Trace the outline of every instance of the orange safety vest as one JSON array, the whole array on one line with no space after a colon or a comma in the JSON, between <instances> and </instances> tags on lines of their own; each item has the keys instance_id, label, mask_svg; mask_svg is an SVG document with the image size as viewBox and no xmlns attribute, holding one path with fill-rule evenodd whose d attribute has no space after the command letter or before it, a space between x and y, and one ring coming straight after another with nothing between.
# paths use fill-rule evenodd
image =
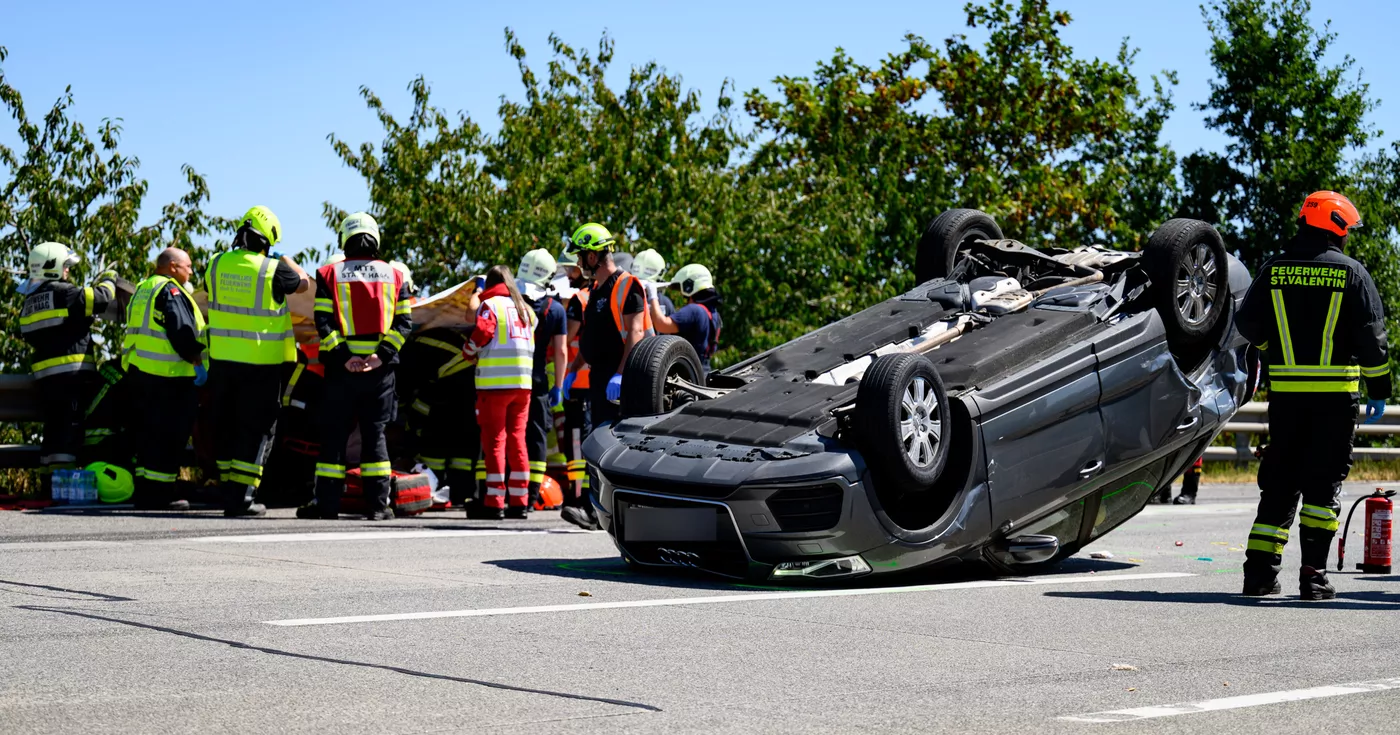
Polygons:
<instances>
[{"instance_id":1,"label":"orange safety vest","mask_svg":"<svg viewBox=\"0 0 1400 735\"><path fill-rule=\"evenodd\" d=\"M588 389L590 369L586 366L577 373L573 387L579 389ZM581 311L586 313L588 305L591 287L588 283L576 291L576 297L581 301ZM568 359L571 364L579 352L579 339L580 329L568 343Z\"/></svg>"},{"instance_id":2,"label":"orange safety vest","mask_svg":"<svg viewBox=\"0 0 1400 735\"><path fill-rule=\"evenodd\" d=\"M627 331L623 319L623 311L628 293L633 282L641 283L636 277L625 271L620 271L610 296L610 307L619 331L620 339L625 343L627 336ZM644 288L644 307L642 311L644 331L649 335L654 333L650 310L650 302L646 298Z\"/></svg>"}]
</instances>

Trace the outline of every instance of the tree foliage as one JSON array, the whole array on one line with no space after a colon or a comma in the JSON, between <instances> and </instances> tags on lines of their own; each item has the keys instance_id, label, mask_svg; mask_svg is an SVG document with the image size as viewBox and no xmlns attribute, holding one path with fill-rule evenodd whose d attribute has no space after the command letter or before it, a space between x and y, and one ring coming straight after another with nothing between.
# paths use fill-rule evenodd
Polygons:
<instances>
[{"instance_id":1,"label":"tree foliage","mask_svg":"<svg viewBox=\"0 0 1400 735\"><path fill-rule=\"evenodd\" d=\"M5 259L4 266L14 277L0 279L0 310L5 324L16 325L22 301L15 288L26 279L28 250L44 241L57 241L69 245L83 257L72 276L76 283L92 277L104 265L135 281L150 273L150 255L155 249L169 245L185 248L197 259L208 251L198 244L229 223L200 209L210 196L206 181L188 165L182 169L190 190L178 200L164 206L155 224L136 224L149 184L138 175L139 159L120 152L121 119L104 119L93 136L68 114L74 100L70 86L39 119L32 118L19 91L10 84L0 66L0 102L15 121L20 144L15 150L0 144L0 251ZM0 336L0 365L7 371L27 369L29 350L12 329ZM106 346L119 345L121 325L107 324L104 328ZM0 64L8 52L0 46Z\"/></svg>"}]
</instances>

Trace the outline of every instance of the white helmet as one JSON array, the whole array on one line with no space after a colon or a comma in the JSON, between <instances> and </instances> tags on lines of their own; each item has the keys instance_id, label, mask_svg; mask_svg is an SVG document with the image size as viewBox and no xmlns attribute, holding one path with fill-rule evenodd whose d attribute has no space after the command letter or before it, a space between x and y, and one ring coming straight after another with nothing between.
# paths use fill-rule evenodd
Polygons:
<instances>
[{"instance_id":1,"label":"white helmet","mask_svg":"<svg viewBox=\"0 0 1400 735\"><path fill-rule=\"evenodd\" d=\"M343 252L336 252L327 259L323 265L330 265L342 262L346 259L346 257Z\"/></svg>"},{"instance_id":2,"label":"white helmet","mask_svg":"<svg viewBox=\"0 0 1400 735\"><path fill-rule=\"evenodd\" d=\"M545 249L536 249L528 252L523 256L518 268L517 277L524 282L540 287L546 286L555 273L557 266L555 258Z\"/></svg>"},{"instance_id":3,"label":"white helmet","mask_svg":"<svg viewBox=\"0 0 1400 735\"><path fill-rule=\"evenodd\" d=\"M366 234L373 238L376 244L380 243L380 230L376 220L369 214L365 212L357 212L346 217L341 223L339 244L343 246L353 236L359 234Z\"/></svg>"},{"instance_id":4,"label":"white helmet","mask_svg":"<svg viewBox=\"0 0 1400 735\"><path fill-rule=\"evenodd\" d=\"M633 262L631 270L632 274L645 281L658 281L660 277L666 268L666 263L660 254L654 249L648 249L636 255Z\"/></svg>"},{"instance_id":5,"label":"white helmet","mask_svg":"<svg viewBox=\"0 0 1400 735\"><path fill-rule=\"evenodd\" d=\"M28 258L28 268L30 280L63 280L65 270L78 263L80 259L77 253L64 244L56 242L45 242L38 245L30 251Z\"/></svg>"},{"instance_id":6,"label":"white helmet","mask_svg":"<svg viewBox=\"0 0 1400 735\"><path fill-rule=\"evenodd\" d=\"M710 272L705 266L698 264L688 264L677 271L671 283L680 287L681 291L688 297L700 291L713 288L713 280Z\"/></svg>"},{"instance_id":7,"label":"white helmet","mask_svg":"<svg viewBox=\"0 0 1400 735\"><path fill-rule=\"evenodd\" d=\"M388 262L391 267L402 274L405 284L410 292L415 292L417 288L413 280L411 271L405 263L396 260Z\"/></svg>"}]
</instances>

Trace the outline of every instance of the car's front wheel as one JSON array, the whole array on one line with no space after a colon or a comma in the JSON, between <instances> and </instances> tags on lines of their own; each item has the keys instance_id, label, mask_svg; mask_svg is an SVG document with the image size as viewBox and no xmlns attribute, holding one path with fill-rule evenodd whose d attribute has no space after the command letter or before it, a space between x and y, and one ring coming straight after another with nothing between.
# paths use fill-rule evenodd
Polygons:
<instances>
[{"instance_id":1,"label":"car's front wheel","mask_svg":"<svg viewBox=\"0 0 1400 735\"><path fill-rule=\"evenodd\" d=\"M858 389L853 420L856 443L877 477L877 481L889 482L906 491L919 492L932 488L946 466L949 449L949 405L946 388L932 363L922 355L905 353L882 356L876 359L863 376Z\"/></svg>"},{"instance_id":2,"label":"car's front wheel","mask_svg":"<svg viewBox=\"0 0 1400 735\"><path fill-rule=\"evenodd\" d=\"M658 335L645 338L632 349L623 370L620 412L623 417L658 415L673 410L688 397L667 384L669 379L675 378L699 385L702 381L703 371L700 359L691 344L683 338L671 335Z\"/></svg>"}]
</instances>

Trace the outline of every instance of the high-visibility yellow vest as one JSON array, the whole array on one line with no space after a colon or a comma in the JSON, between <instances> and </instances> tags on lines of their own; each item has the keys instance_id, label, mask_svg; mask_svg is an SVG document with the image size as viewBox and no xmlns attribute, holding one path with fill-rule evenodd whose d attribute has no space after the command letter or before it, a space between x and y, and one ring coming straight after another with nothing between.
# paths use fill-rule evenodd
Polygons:
<instances>
[{"instance_id":1,"label":"high-visibility yellow vest","mask_svg":"<svg viewBox=\"0 0 1400 735\"><path fill-rule=\"evenodd\" d=\"M168 377L194 377L195 366L181 357L171 344L164 324L157 320L159 314L154 307L157 297L166 284L172 284L179 295L170 298L186 298L194 316L195 326L202 340L205 327L203 316L192 298L170 277L155 274L138 285L128 305L126 315L126 332L122 348L123 368L134 367L147 374Z\"/></svg>"},{"instance_id":2,"label":"high-visibility yellow vest","mask_svg":"<svg viewBox=\"0 0 1400 735\"><path fill-rule=\"evenodd\" d=\"M277 260L264 255L240 249L221 254L214 259L207 272L206 284L209 294L208 344L210 358L250 364L273 365L296 361L295 346L290 313L285 302L278 304L273 297L273 283Z\"/></svg>"},{"instance_id":3,"label":"high-visibility yellow vest","mask_svg":"<svg viewBox=\"0 0 1400 735\"><path fill-rule=\"evenodd\" d=\"M479 353L475 381L477 390L510 389L530 389L535 346L534 337L534 312L527 309L524 314L519 313L513 300L508 296L496 296L486 300L481 308L489 308L496 318L496 335Z\"/></svg>"}]
</instances>

